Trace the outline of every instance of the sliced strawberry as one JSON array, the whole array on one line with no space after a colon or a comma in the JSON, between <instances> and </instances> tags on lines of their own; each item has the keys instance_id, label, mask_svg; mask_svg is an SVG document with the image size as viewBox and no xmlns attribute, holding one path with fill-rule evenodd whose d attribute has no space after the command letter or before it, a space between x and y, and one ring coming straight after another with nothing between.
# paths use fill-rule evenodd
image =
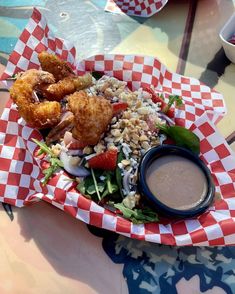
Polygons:
<instances>
[{"instance_id":1,"label":"sliced strawberry","mask_svg":"<svg viewBox=\"0 0 235 294\"><path fill-rule=\"evenodd\" d=\"M174 118L174 110L170 108L171 109L169 109L165 112L163 108L162 110L163 112L167 114L166 115L170 118Z\"/></svg>"},{"instance_id":2,"label":"sliced strawberry","mask_svg":"<svg viewBox=\"0 0 235 294\"><path fill-rule=\"evenodd\" d=\"M99 154L95 156L88 160L89 166L94 169L111 170L115 170L117 163L117 157L118 153L117 149L110 149L105 152Z\"/></svg>"},{"instance_id":3,"label":"sliced strawberry","mask_svg":"<svg viewBox=\"0 0 235 294\"><path fill-rule=\"evenodd\" d=\"M160 102L161 104L161 111L164 112L165 112L165 109L169 108L167 107L167 103L165 103L158 93L155 93L153 89L149 88L146 88L143 90L151 94L152 96L152 100L155 104L156 103ZM173 109L169 109L166 113L170 118L174 118L174 111Z\"/></svg>"},{"instance_id":4,"label":"sliced strawberry","mask_svg":"<svg viewBox=\"0 0 235 294\"><path fill-rule=\"evenodd\" d=\"M124 102L116 102L118 103L114 103L112 104L113 110L113 114L114 116L120 113L121 112L126 110L128 106L128 103Z\"/></svg>"},{"instance_id":5,"label":"sliced strawberry","mask_svg":"<svg viewBox=\"0 0 235 294\"><path fill-rule=\"evenodd\" d=\"M171 145L175 145L176 144L174 140L170 138L166 138L168 139L164 140L164 144Z\"/></svg>"},{"instance_id":6,"label":"sliced strawberry","mask_svg":"<svg viewBox=\"0 0 235 294\"><path fill-rule=\"evenodd\" d=\"M153 89L149 88L144 88L144 92L145 91L151 94L152 96L152 100L154 103L158 103L159 101L161 104L161 108L163 108L163 105L167 105L166 104L163 100L159 95L160 94L155 93L155 91Z\"/></svg>"}]
</instances>

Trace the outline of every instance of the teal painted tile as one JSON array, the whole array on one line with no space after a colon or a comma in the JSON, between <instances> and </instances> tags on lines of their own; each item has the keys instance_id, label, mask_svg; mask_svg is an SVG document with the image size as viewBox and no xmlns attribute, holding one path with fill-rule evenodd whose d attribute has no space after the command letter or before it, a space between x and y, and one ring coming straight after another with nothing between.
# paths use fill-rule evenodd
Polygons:
<instances>
[{"instance_id":1,"label":"teal painted tile","mask_svg":"<svg viewBox=\"0 0 235 294\"><path fill-rule=\"evenodd\" d=\"M0 6L10 7L19 6L45 6L45 5L47 1L48 0L14 0L10 1L4 0L0 0Z\"/></svg>"}]
</instances>

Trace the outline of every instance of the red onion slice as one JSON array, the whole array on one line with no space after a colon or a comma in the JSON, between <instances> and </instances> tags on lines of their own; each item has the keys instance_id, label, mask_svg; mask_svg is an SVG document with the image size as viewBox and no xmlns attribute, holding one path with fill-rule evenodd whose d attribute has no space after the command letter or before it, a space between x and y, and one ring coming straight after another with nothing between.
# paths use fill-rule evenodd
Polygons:
<instances>
[{"instance_id":1,"label":"red onion slice","mask_svg":"<svg viewBox=\"0 0 235 294\"><path fill-rule=\"evenodd\" d=\"M163 112L159 112L158 115L159 117L165 120L169 123L170 126L175 125L175 122L171 119L164 113Z\"/></svg>"},{"instance_id":2,"label":"red onion slice","mask_svg":"<svg viewBox=\"0 0 235 294\"><path fill-rule=\"evenodd\" d=\"M66 171L72 175L78 177L85 177L90 175L90 172L84 167L77 165L72 165L70 161L71 161L71 156L69 156L66 152L62 150L60 154L60 159L63 163L65 171Z\"/></svg>"},{"instance_id":3,"label":"red onion slice","mask_svg":"<svg viewBox=\"0 0 235 294\"><path fill-rule=\"evenodd\" d=\"M67 154L70 156L82 156L83 154L83 150L79 149L73 149L75 150L71 149L68 149Z\"/></svg>"},{"instance_id":4,"label":"red onion slice","mask_svg":"<svg viewBox=\"0 0 235 294\"><path fill-rule=\"evenodd\" d=\"M125 174L123 178L123 187L127 194L127 196L130 192L130 188L129 185L130 181L130 177L132 170L132 168L130 168Z\"/></svg>"}]
</instances>

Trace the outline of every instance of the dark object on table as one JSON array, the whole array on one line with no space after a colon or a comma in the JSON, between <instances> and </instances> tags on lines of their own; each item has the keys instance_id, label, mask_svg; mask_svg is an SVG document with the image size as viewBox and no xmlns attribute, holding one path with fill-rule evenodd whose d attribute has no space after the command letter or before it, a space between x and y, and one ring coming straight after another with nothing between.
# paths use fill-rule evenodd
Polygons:
<instances>
[{"instance_id":1,"label":"dark object on table","mask_svg":"<svg viewBox=\"0 0 235 294\"><path fill-rule=\"evenodd\" d=\"M14 214L13 214L11 205L6 203L2 203L2 205L3 207L10 219L12 222L14 219Z\"/></svg>"}]
</instances>

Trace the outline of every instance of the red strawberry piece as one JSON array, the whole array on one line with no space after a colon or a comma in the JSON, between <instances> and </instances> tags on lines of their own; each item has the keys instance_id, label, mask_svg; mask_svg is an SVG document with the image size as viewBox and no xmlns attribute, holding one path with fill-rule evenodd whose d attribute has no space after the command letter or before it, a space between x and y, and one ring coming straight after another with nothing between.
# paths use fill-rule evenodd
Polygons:
<instances>
[{"instance_id":1,"label":"red strawberry piece","mask_svg":"<svg viewBox=\"0 0 235 294\"><path fill-rule=\"evenodd\" d=\"M167 105L159 95L160 94L155 93L153 89L149 88L146 88L143 90L151 94L152 96L152 98L151 98L154 103L156 103L160 102L161 104L161 109L166 105Z\"/></svg>"},{"instance_id":2,"label":"red strawberry piece","mask_svg":"<svg viewBox=\"0 0 235 294\"><path fill-rule=\"evenodd\" d=\"M163 143L168 145L172 145L176 144L174 140L170 138L167 138L166 141L165 139Z\"/></svg>"},{"instance_id":3,"label":"red strawberry piece","mask_svg":"<svg viewBox=\"0 0 235 294\"><path fill-rule=\"evenodd\" d=\"M112 104L113 110L113 114L114 116L120 113L121 112L126 110L128 106L128 103L124 102L116 102L118 103L114 103Z\"/></svg>"},{"instance_id":4,"label":"red strawberry piece","mask_svg":"<svg viewBox=\"0 0 235 294\"><path fill-rule=\"evenodd\" d=\"M146 88L143 90L151 94L152 96L152 100L155 104L156 103L160 102L161 104L161 111L164 112L166 111L164 110L168 108L167 105L159 95L160 94L155 93L153 89L149 88ZM174 118L174 111L173 109L169 109L166 113L166 115L170 117L170 118Z\"/></svg>"},{"instance_id":5,"label":"red strawberry piece","mask_svg":"<svg viewBox=\"0 0 235 294\"><path fill-rule=\"evenodd\" d=\"M106 151L95 156L88 160L88 161L90 168L96 169L109 170L114 170L116 169L117 161L117 157L118 153L117 149L110 149Z\"/></svg>"},{"instance_id":6,"label":"red strawberry piece","mask_svg":"<svg viewBox=\"0 0 235 294\"><path fill-rule=\"evenodd\" d=\"M170 108L170 110L169 108L166 112L166 115L170 118L174 118L175 117L174 114L174 110ZM162 110L164 112L165 112L163 108Z\"/></svg>"}]
</instances>

